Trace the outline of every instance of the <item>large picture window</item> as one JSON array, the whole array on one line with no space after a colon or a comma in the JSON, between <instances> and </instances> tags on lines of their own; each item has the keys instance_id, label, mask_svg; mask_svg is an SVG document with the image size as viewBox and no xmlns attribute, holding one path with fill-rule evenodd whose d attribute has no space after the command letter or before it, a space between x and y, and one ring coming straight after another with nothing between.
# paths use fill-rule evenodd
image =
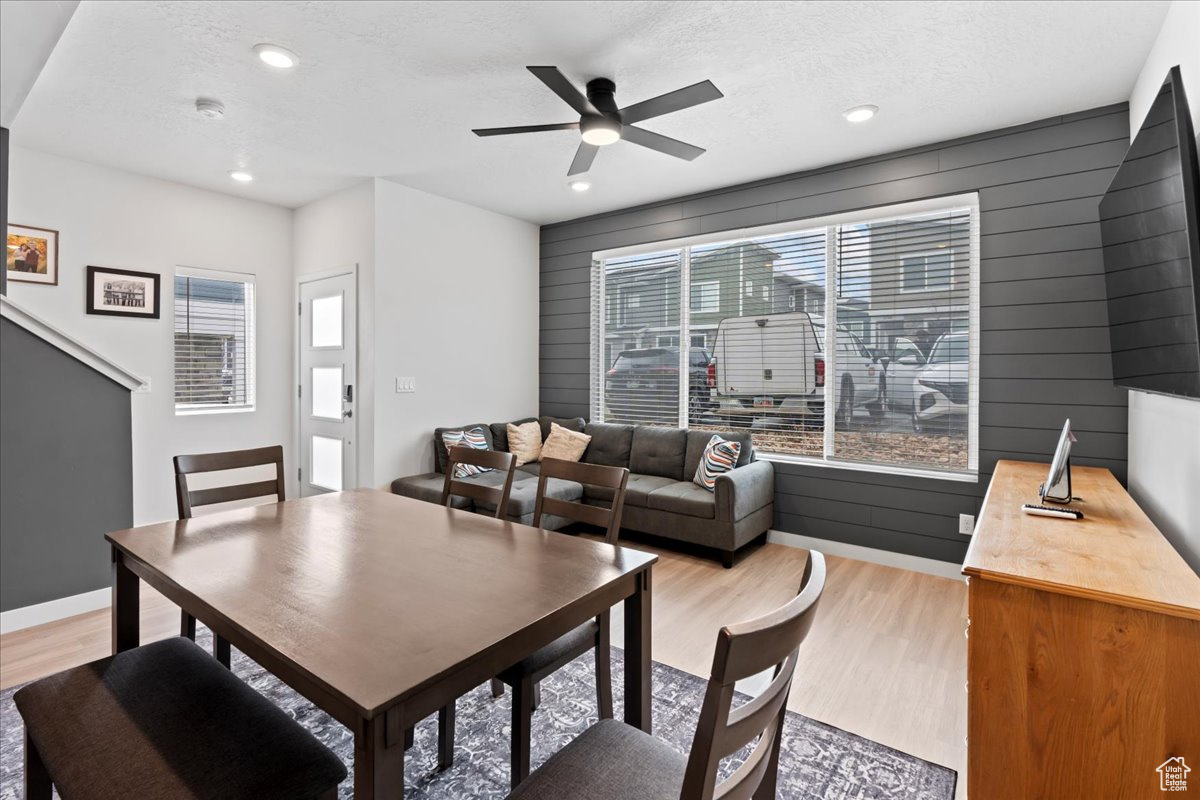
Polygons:
<instances>
[{"instance_id":1,"label":"large picture window","mask_svg":"<svg viewBox=\"0 0 1200 800\"><path fill-rule=\"evenodd\" d=\"M978 205L971 195L594 254L592 418L614 422L719 429L750 428L757 449L767 457L830 463L848 467L960 477L972 475L977 468L978 350Z\"/></svg>"},{"instance_id":2,"label":"large picture window","mask_svg":"<svg viewBox=\"0 0 1200 800\"><path fill-rule=\"evenodd\" d=\"M176 414L190 413L253 410L255 402L254 276L186 269L179 269L175 277L174 296L174 365Z\"/></svg>"}]
</instances>

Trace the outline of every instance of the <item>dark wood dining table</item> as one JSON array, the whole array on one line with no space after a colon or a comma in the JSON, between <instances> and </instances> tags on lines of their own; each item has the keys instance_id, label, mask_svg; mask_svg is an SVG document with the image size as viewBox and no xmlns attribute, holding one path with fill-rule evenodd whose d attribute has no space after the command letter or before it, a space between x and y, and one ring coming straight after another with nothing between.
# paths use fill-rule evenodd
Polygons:
<instances>
[{"instance_id":1,"label":"dark wood dining table","mask_svg":"<svg viewBox=\"0 0 1200 800\"><path fill-rule=\"evenodd\" d=\"M652 554L516 524L373 490L352 490L108 533L113 555L113 651L119 652L139 645L139 580L144 580L355 733L354 784L355 798L402 798L404 785L404 730L571 629L624 601L624 715L627 723L650 731L650 634Z\"/></svg>"}]
</instances>

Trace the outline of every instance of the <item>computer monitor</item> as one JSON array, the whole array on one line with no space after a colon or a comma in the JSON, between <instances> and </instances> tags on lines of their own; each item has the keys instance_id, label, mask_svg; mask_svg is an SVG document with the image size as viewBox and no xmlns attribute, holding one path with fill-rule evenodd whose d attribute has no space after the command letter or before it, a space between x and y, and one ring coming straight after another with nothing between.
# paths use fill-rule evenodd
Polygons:
<instances>
[{"instance_id":1,"label":"computer monitor","mask_svg":"<svg viewBox=\"0 0 1200 800\"><path fill-rule=\"evenodd\" d=\"M1050 468L1047 480L1040 488L1040 493L1043 501L1059 503L1069 503L1072 499L1070 460L1070 451L1072 443L1076 441L1071 429L1070 420L1066 419Z\"/></svg>"}]
</instances>

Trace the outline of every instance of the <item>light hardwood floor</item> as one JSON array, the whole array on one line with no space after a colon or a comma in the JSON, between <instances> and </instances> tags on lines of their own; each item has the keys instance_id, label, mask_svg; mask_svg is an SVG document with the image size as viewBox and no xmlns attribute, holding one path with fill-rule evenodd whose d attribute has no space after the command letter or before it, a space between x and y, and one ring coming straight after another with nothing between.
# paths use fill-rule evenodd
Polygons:
<instances>
[{"instance_id":1,"label":"light hardwood floor","mask_svg":"<svg viewBox=\"0 0 1200 800\"><path fill-rule=\"evenodd\" d=\"M965 797L966 650L963 632L966 615L966 588L963 582L843 558L829 557L827 583L815 623L802 651L788 705L793 711L959 771L958 798ZM730 571L707 559L633 543L661 554L653 576L653 659L705 678L709 674L716 634L723 625L757 616L785 602L796 593L808 552L773 543L756 549ZM110 646L109 611L103 610L0 636L0 688L5 688L108 655ZM150 641L178 634L178 608L143 585L142 641Z\"/></svg>"}]
</instances>

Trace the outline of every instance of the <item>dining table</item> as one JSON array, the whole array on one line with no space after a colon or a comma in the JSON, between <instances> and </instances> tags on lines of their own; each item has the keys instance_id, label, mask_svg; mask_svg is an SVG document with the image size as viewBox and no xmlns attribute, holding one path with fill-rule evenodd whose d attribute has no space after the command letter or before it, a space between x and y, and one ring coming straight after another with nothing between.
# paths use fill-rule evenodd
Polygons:
<instances>
[{"instance_id":1,"label":"dining table","mask_svg":"<svg viewBox=\"0 0 1200 800\"><path fill-rule=\"evenodd\" d=\"M650 732L651 570L658 556L631 548L545 530L370 489L354 489L109 532L113 564L112 641L114 653L139 646L139 581L153 587L354 733L353 793L358 799L403 797L405 730L567 632L624 602L624 720Z\"/></svg>"}]
</instances>

